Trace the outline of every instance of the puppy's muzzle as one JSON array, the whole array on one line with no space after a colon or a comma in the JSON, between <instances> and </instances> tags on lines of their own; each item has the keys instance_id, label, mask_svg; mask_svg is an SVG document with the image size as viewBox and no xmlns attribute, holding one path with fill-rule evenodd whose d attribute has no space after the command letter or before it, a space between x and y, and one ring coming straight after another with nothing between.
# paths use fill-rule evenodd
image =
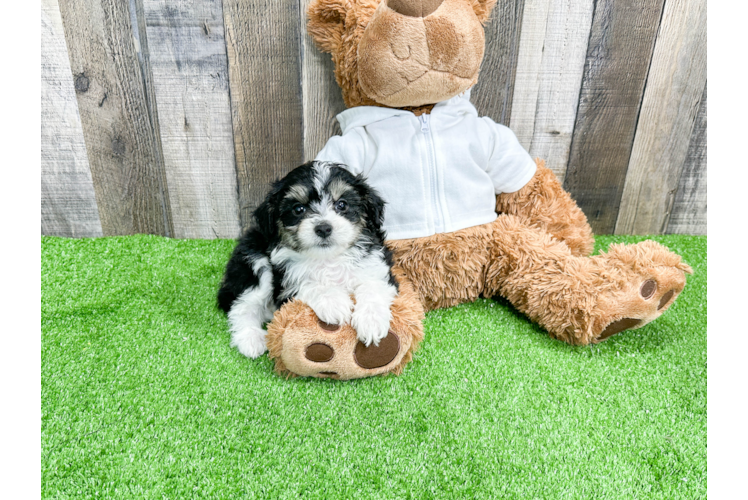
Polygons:
<instances>
[{"instance_id":1,"label":"puppy's muzzle","mask_svg":"<svg viewBox=\"0 0 748 500\"><path fill-rule=\"evenodd\" d=\"M314 231L316 235L323 239L327 239L331 234L333 229L331 225L327 223L322 223L314 227Z\"/></svg>"}]
</instances>

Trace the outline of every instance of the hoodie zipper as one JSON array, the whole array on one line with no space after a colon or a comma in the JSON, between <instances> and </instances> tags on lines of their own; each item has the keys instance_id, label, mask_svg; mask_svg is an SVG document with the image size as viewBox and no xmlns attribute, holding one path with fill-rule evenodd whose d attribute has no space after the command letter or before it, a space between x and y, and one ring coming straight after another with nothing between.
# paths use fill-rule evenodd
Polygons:
<instances>
[{"instance_id":1,"label":"hoodie zipper","mask_svg":"<svg viewBox=\"0 0 748 500\"><path fill-rule=\"evenodd\" d=\"M421 126L421 131L426 142L429 173L431 181L431 197L432 213L439 218L433 221L435 233L444 232L444 218L439 201L437 181L438 182L436 163L432 137L430 127L430 115L425 113L418 116Z\"/></svg>"}]
</instances>

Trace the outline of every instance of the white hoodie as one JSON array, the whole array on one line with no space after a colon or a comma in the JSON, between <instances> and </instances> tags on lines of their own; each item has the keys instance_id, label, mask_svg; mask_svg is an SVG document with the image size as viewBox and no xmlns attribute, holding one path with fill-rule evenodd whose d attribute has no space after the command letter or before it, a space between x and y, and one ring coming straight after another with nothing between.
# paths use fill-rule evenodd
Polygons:
<instances>
[{"instance_id":1,"label":"white hoodie","mask_svg":"<svg viewBox=\"0 0 748 500\"><path fill-rule=\"evenodd\" d=\"M407 239L448 232L495 221L495 194L516 192L530 181L536 170L535 162L519 143L512 130L485 117L478 117L477 110L469 101L470 91L437 104L430 113L416 117L412 112L373 106L354 107L337 115L343 135L332 137L315 159L342 163L354 174L363 174L386 201L384 228L388 239Z\"/></svg>"}]
</instances>

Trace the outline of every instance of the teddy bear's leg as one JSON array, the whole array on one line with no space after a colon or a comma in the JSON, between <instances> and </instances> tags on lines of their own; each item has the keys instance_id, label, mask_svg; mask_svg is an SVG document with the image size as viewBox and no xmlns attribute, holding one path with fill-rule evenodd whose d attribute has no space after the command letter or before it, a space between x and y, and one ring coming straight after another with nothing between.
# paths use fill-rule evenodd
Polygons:
<instances>
[{"instance_id":1,"label":"teddy bear's leg","mask_svg":"<svg viewBox=\"0 0 748 500\"><path fill-rule=\"evenodd\" d=\"M545 161L536 159L537 170L534 176L528 184L515 193L506 193L498 195L496 207L497 212L516 216L527 225L541 229L567 244L573 255L586 256L593 252L594 240L591 229L584 214L571 197L563 188L553 172L545 166Z\"/></svg>"},{"instance_id":2,"label":"teddy bear's leg","mask_svg":"<svg viewBox=\"0 0 748 500\"><path fill-rule=\"evenodd\" d=\"M397 266L403 269L418 294L425 310L448 307L477 299L482 294L485 281L485 271L489 262L489 251L493 234L492 224L484 224L449 233L444 233L420 238L386 241L387 246L393 253L393 257Z\"/></svg>"},{"instance_id":3,"label":"teddy bear's leg","mask_svg":"<svg viewBox=\"0 0 748 500\"><path fill-rule=\"evenodd\" d=\"M286 376L306 376L346 380L390 373L399 374L412 358L412 354L423 338L423 308L411 284L400 270L393 269L393 273L398 281L399 292L391 308L392 317L389 334L376 345L366 346L358 340L357 333L350 324L336 325L327 324L319 319L308 305L298 300L293 300L283 305L275 314L267 329L267 345L270 358L274 360L276 372Z\"/></svg>"},{"instance_id":4,"label":"teddy bear's leg","mask_svg":"<svg viewBox=\"0 0 748 500\"><path fill-rule=\"evenodd\" d=\"M486 273L485 294L495 293L507 298L516 308L543 327L553 336L572 344L587 344L601 341L622 331L641 327L660 316L674 301L685 286L685 273L692 273L691 269L680 257L656 242L646 241L633 245L612 245L607 253L591 257L574 256L568 246L544 232L528 226L516 216L502 215L491 225L495 230L488 269Z\"/></svg>"}]
</instances>

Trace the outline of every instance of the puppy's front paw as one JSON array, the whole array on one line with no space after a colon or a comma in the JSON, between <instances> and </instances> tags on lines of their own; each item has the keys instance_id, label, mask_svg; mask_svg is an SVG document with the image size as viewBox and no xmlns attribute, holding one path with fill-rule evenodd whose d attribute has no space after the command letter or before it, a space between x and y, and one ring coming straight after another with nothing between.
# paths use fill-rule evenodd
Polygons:
<instances>
[{"instance_id":1,"label":"puppy's front paw","mask_svg":"<svg viewBox=\"0 0 748 500\"><path fill-rule=\"evenodd\" d=\"M388 335L389 327L392 317L389 307L380 307L369 304L357 304L356 308L352 316L351 324L357 333L357 338L367 347L373 343L378 346L380 341Z\"/></svg>"},{"instance_id":2,"label":"puppy's front paw","mask_svg":"<svg viewBox=\"0 0 748 500\"><path fill-rule=\"evenodd\" d=\"M327 297L323 300L319 300L310 305L319 319L324 322L334 325L342 325L350 323L353 305L353 303L349 295L341 294L339 296Z\"/></svg>"},{"instance_id":3,"label":"puppy's front paw","mask_svg":"<svg viewBox=\"0 0 748 500\"><path fill-rule=\"evenodd\" d=\"M244 356L255 359L267 351L266 342L266 333L263 329L255 327L249 327L237 332L232 332L231 346L237 348Z\"/></svg>"}]
</instances>

